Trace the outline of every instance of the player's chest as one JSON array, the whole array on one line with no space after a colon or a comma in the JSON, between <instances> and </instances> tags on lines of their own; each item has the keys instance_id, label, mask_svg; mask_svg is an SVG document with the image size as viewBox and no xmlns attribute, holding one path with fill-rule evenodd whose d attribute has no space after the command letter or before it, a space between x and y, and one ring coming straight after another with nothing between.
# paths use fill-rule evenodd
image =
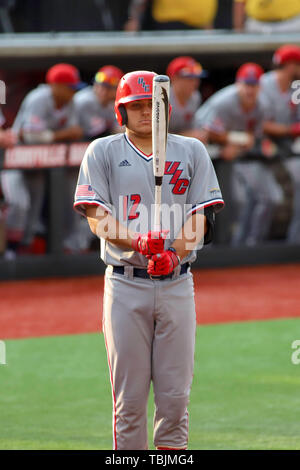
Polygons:
<instances>
[{"instance_id":1,"label":"player's chest","mask_svg":"<svg viewBox=\"0 0 300 470\"><path fill-rule=\"evenodd\" d=\"M119 194L127 194L133 192L140 194L153 194L155 183L153 172L153 161L152 156L142 156L129 153L125 155L121 154L116 158L110 170L110 180L113 187L119 189ZM163 182L163 191L174 196L184 196L188 189L191 178L191 170L185 161L172 158L172 156L167 154L166 158Z\"/></svg>"},{"instance_id":2,"label":"player's chest","mask_svg":"<svg viewBox=\"0 0 300 470\"><path fill-rule=\"evenodd\" d=\"M245 112L242 110L232 110L228 115L229 128L234 129L240 131L254 132L261 121L262 118L258 110L256 109L250 112Z\"/></svg>"}]
</instances>

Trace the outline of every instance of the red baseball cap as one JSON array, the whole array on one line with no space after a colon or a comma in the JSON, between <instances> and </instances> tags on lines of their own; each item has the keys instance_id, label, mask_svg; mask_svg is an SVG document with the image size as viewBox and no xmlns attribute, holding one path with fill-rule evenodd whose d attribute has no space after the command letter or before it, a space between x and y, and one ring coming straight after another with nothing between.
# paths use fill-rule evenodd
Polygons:
<instances>
[{"instance_id":1,"label":"red baseball cap","mask_svg":"<svg viewBox=\"0 0 300 470\"><path fill-rule=\"evenodd\" d=\"M94 78L94 82L101 84L103 84L114 87L117 87L120 80L124 74L122 70L117 67L110 65L106 65L99 69Z\"/></svg>"},{"instance_id":2,"label":"red baseball cap","mask_svg":"<svg viewBox=\"0 0 300 470\"><path fill-rule=\"evenodd\" d=\"M264 72L263 68L259 65L258 64L249 62L242 65L238 70L236 74L236 81L241 82L252 85L255 85L259 83L261 77Z\"/></svg>"},{"instance_id":3,"label":"red baseball cap","mask_svg":"<svg viewBox=\"0 0 300 470\"><path fill-rule=\"evenodd\" d=\"M299 47L295 45L283 45L276 50L273 56L273 61L274 65L280 65L284 64L288 62L300 62L300 47Z\"/></svg>"},{"instance_id":4,"label":"red baseball cap","mask_svg":"<svg viewBox=\"0 0 300 470\"><path fill-rule=\"evenodd\" d=\"M207 74L203 69L200 63L199 64L196 60L189 56L181 56L172 60L167 67L166 74L172 79L175 75L188 78L198 78L203 77Z\"/></svg>"},{"instance_id":5,"label":"red baseball cap","mask_svg":"<svg viewBox=\"0 0 300 470\"><path fill-rule=\"evenodd\" d=\"M70 64L64 63L60 63L53 66L47 71L46 78L46 82L50 84L64 84L70 87L75 90L78 90L84 87L85 85L80 79L80 75L78 69L74 66Z\"/></svg>"}]
</instances>

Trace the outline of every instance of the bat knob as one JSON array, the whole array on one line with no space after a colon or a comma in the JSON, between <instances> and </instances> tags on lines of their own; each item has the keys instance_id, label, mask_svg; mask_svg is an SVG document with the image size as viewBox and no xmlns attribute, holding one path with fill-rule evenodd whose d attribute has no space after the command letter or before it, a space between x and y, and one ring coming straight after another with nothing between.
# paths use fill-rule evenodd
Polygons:
<instances>
[{"instance_id":1,"label":"bat knob","mask_svg":"<svg viewBox=\"0 0 300 470\"><path fill-rule=\"evenodd\" d=\"M155 76L153 80L156 82L162 83L163 82L169 82L170 80L168 76L166 75L159 75Z\"/></svg>"}]
</instances>

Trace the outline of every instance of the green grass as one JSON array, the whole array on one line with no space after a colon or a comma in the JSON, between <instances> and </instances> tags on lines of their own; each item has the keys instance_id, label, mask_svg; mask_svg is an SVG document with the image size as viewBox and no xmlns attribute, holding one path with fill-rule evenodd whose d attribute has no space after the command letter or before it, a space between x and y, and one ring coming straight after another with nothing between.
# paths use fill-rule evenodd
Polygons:
<instances>
[{"instance_id":1,"label":"green grass","mask_svg":"<svg viewBox=\"0 0 300 470\"><path fill-rule=\"evenodd\" d=\"M291 364L291 341L300 338L300 322L296 319L226 324L198 327L194 378L189 409L190 423L190 434L189 449L300 449L300 365ZM81 335L6 341L7 365L0 365L0 449L112 449L112 402L103 337L99 334ZM149 442L152 449L152 430L153 398L151 393L149 405Z\"/></svg>"}]
</instances>

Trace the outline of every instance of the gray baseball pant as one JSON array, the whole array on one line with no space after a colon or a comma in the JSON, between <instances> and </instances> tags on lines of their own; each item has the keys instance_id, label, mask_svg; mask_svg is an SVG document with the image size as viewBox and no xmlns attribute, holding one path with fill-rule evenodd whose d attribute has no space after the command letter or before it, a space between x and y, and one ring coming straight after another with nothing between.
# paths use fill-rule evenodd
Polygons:
<instances>
[{"instance_id":1,"label":"gray baseball pant","mask_svg":"<svg viewBox=\"0 0 300 470\"><path fill-rule=\"evenodd\" d=\"M192 274L189 272L173 279L159 280L142 279L133 276L133 267L125 267L124 275L112 273L112 267L108 266L105 277L103 320L103 327L111 379L113 402L113 434L115 450L148 450L147 421L147 405L151 380L153 384L155 405L154 426L154 443L156 447L163 446L186 448L188 441L188 413L187 408L193 376L196 322L193 280Z\"/></svg>"}]
</instances>

